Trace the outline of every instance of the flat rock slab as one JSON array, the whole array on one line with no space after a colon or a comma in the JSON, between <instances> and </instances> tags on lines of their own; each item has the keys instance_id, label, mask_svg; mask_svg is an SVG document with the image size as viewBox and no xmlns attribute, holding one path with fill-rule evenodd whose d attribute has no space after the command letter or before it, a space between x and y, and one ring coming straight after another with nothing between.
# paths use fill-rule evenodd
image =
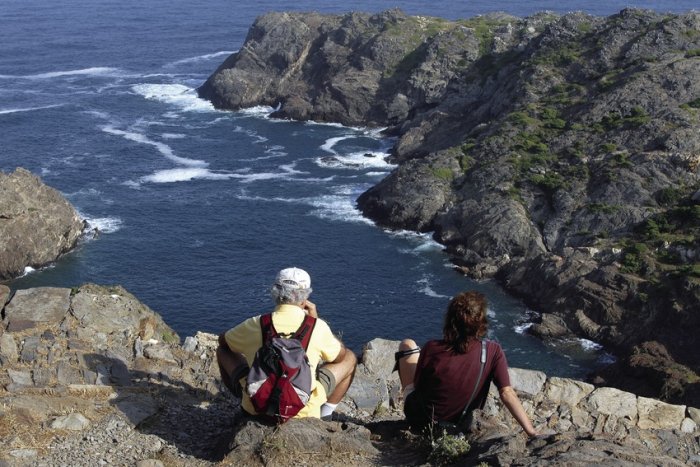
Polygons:
<instances>
[{"instance_id":1,"label":"flat rock slab","mask_svg":"<svg viewBox=\"0 0 700 467\"><path fill-rule=\"evenodd\" d=\"M69 309L71 289L65 288L41 287L25 290L18 290L10 302L5 308L6 318L8 322L7 330L11 332L21 331L42 325L52 326L57 325L62 321Z\"/></svg>"},{"instance_id":2,"label":"flat rock slab","mask_svg":"<svg viewBox=\"0 0 700 467\"><path fill-rule=\"evenodd\" d=\"M365 427L350 423L326 422L313 418L293 419L278 427L265 425L253 419L245 419L241 423L230 446L232 450L223 461L223 465L254 465L264 460L264 465L284 466L290 465L373 465L371 459L377 457L379 452L372 444L370 431Z\"/></svg>"},{"instance_id":3,"label":"flat rock slab","mask_svg":"<svg viewBox=\"0 0 700 467\"><path fill-rule=\"evenodd\" d=\"M114 404L126 417L132 425L136 427L143 421L159 412L160 408L160 405L157 400L147 395L139 394L134 394L122 398L114 403Z\"/></svg>"},{"instance_id":4,"label":"flat rock slab","mask_svg":"<svg viewBox=\"0 0 700 467\"><path fill-rule=\"evenodd\" d=\"M106 334L121 332L126 329L138 331L141 319L146 316L141 311L145 307L132 296L119 287L112 290L103 287L89 286L82 286L72 300L72 313L79 321L82 328Z\"/></svg>"}]
</instances>

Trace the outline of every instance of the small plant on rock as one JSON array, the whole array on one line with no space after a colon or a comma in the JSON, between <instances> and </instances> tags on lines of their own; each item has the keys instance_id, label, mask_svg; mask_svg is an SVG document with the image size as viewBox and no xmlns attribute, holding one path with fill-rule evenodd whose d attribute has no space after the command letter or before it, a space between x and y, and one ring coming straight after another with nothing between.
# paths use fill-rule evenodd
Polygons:
<instances>
[{"instance_id":1,"label":"small plant on rock","mask_svg":"<svg viewBox=\"0 0 700 467\"><path fill-rule=\"evenodd\" d=\"M431 430L431 452L428 458L428 462L438 465L447 465L455 463L461 457L469 452L470 445L464 434L452 435L443 430L442 434L436 438L434 438Z\"/></svg>"}]
</instances>

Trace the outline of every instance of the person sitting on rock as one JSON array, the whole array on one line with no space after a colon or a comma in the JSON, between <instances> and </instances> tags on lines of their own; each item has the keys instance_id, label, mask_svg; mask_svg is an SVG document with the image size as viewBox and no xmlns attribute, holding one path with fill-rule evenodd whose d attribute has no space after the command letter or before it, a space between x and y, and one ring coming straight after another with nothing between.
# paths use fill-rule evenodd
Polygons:
<instances>
[{"instance_id":1,"label":"person sitting on rock","mask_svg":"<svg viewBox=\"0 0 700 467\"><path fill-rule=\"evenodd\" d=\"M412 339L403 339L396 354L404 397L404 414L412 428L421 429L433 424L450 423L466 429L470 423L472 409L483 407L488 393L490 382L494 381L499 391L501 400L529 436L538 435L510 383L506 358L500 345L495 342L482 340L487 330L487 302L485 296L472 290L455 296L449 303L444 321L442 340L430 340L420 349Z\"/></svg>"},{"instance_id":2,"label":"person sitting on rock","mask_svg":"<svg viewBox=\"0 0 700 467\"><path fill-rule=\"evenodd\" d=\"M356 355L344 346L333 334L327 323L318 317L317 306L308 299L312 290L309 273L301 269L293 267L284 269L279 272L271 289L271 294L276 305L272 313L272 325L279 334L294 334L308 315L317 318L306 351L313 378L309 400L295 417L313 417L329 419L351 384L357 363ZM217 351L217 359L223 383L236 395L242 398L242 407L248 414L256 414L248 393L242 390L246 385L249 368L253 363L256 352L262 345L261 315L247 319L219 336L219 345Z\"/></svg>"}]
</instances>

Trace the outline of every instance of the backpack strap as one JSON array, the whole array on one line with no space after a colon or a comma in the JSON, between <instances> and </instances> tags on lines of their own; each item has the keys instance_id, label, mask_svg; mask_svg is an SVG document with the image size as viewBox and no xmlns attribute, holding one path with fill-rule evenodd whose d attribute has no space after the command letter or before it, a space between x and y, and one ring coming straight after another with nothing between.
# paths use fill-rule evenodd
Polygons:
<instances>
[{"instance_id":1,"label":"backpack strap","mask_svg":"<svg viewBox=\"0 0 700 467\"><path fill-rule=\"evenodd\" d=\"M306 314L304 321L292 336L300 341L303 348L306 351L308 347L312 333L316 323L316 318ZM272 313L267 313L269 314L261 315L260 322L261 327L263 344L270 341L274 338L279 336L272 321Z\"/></svg>"},{"instance_id":2,"label":"backpack strap","mask_svg":"<svg viewBox=\"0 0 700 467\"><path fill-rule=\"evenodd\" d=\"M294 337L300 341L305 352L308 347L312 333L314 329L316 322L316 318L309 315L306 315L304 320L301 324L298 330L295 332Z\"/></svg>"},{"instance_id":3,"label":"backpack strap","mask_svg":"<svg viewBox=\"0 0 700 467\"><path fill-rule=\"evenodd\" d=\"M267 314L261 315L260 322L262 334L262 343L264 344L272 340L273 338L279 336L273 325L272 320L272 313Z\"/></svg>"}]
</instances>

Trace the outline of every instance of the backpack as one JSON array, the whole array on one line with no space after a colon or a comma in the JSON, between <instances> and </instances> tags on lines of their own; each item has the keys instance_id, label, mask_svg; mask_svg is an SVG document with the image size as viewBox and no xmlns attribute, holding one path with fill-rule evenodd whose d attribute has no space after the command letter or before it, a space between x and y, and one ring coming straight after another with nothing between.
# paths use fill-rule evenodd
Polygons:
<instances>
[{"instance_id":1,"label":"backpack","mask_svg":"<svg viewBox=\"0 0 700 467\"><path fill-rule=\"evenodd\" d=\"M248 374L246 390L256 412L278 423L283 423L297 414L308 402L311 392L312 379L311 370L306 352L316 321L313 317L307 315L297 331L290 335L279 335L273 326L271 314L261 315L262 345L256 353Z\"/></svg>"}]
</instances>

